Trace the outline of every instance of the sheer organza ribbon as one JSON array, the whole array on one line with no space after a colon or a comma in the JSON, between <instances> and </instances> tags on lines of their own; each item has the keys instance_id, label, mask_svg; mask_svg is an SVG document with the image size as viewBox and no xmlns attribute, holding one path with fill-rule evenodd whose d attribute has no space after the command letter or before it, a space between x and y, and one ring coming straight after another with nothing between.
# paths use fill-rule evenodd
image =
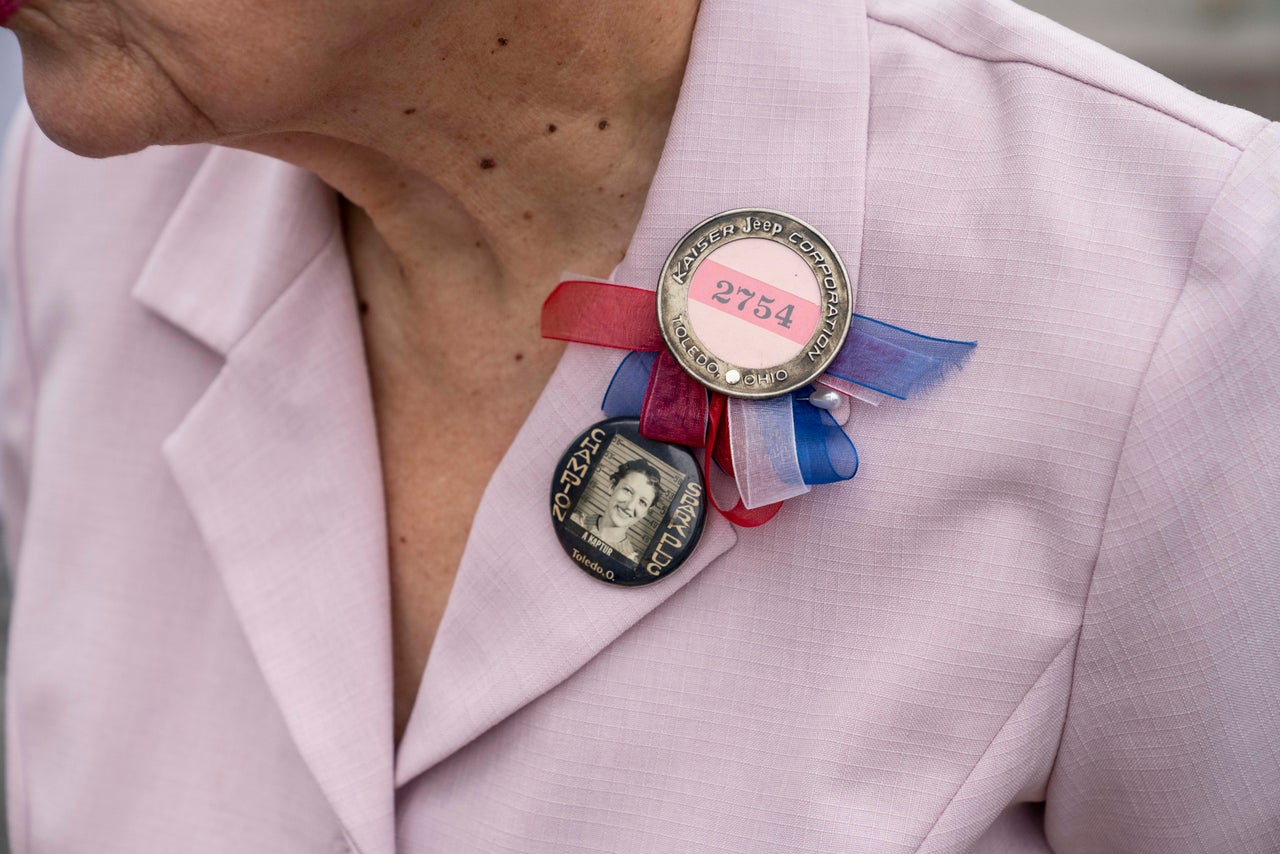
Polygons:
<instances>
[{"instance_id":1,"label":"sheer organza ribbon","mask_svg":"<svg viewBox=\"0 0 1280 854\"><path fill-rule=\"evenodd\" d=\"M684 371L666 349L658 326L653 291L603 282L573 280L561 282L543 306L542 337L634 351L621 362L605 394L601 407L608 417L639 416L641 433L650 439L705 449L704 463L710 488L712 460L737 484L738 501L727 508L709 487L712 504L735 525L752 528L771 520L786 499L806 493L812 486L852 478L858 469L857 449L829 412L809 403L810 388L766 400L741 400L710 392ZM844 394L855 395L859 387L900 400L921 392L961 366L977 344L929 337L856 314L848 336L836 358L817 382Z\"/></svg>"}]
</instances>

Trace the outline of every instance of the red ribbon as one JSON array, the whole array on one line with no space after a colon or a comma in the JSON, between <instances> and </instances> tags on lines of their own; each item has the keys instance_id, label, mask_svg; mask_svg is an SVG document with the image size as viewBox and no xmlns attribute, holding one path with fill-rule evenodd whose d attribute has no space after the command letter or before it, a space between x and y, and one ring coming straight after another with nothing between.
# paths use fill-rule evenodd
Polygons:
<instances>
[{"instance_id":1,"label":"red ribbon","mask_svg":"<svg viewBox=\"0 0 1280 854\"><path fill-rule=\"evenodd\" d=\"M654 293L638 288L591 281L565 281L560 283L544 303L541 324L541 337L635 351L658 351L666 348L657 322Z\"/></svg>"},{"instance_id":2,"label":"red ribbon","mask_svg":"<svg viewBox=\"0 0 1280 854\"><path fill-rule=\"evenodd\" d=\"M707 390L680 367L673 356L665 349L659 353L651 370L640 418L640 430L642 435L653 440L699 448L706 447L706 428L709 410Z\"/></svg>"},{"instance_id":3,"label":"red ribbon","mask_svg":"<svg viewBox=\"0 0 1280 854\"><path fill-rule=\"evenodd\" d=\"M680 367L666 348L658 325L653 291L607 283L571 280L560 283L542 306L542 337L634 351L660 351L651 371L640 419L640 434L653 440L704 449L704 472L711 504L724 516L739 527L756 527L770 521L782 507L782 502L748 510L740 500L728 511L719 505L710 488L710 464L713 459L732 478L733 472L726 396L708 391Z\"/></svg>"}]
</instances>

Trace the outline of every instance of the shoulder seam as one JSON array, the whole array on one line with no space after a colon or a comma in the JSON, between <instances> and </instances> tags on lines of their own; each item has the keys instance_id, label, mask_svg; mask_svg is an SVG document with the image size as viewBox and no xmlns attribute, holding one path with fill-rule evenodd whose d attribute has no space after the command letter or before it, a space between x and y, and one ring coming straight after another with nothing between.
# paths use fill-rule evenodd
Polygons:
<instances>
[{"instance_id":1,"label":"shoulder seam","mask_svg":"<svg viewBox=\"0 0 1280 854\"><path fill-rule=\"evenodd\" d=\"M1269 123L1250 139L1227 174L1201 224L1192 250L1188 257L1182 285L1176 298L1171 301L1168 311L1161 325L1161 331L1155 338L1134 395L1119 451L1114 462L1112 478L1108 493L1107 504L1103 512L1096 550L1080 612L1079 638L1071 666L1071 673L1064 713L1062 734L1058 737L1061 746L1070 718L1080 652L1084 645L1083 626L1092 596L1094 582L1112 506L1115 499L1120 470L1136 415L1142 390L1146 385L1157 352L1168 331L1173 318L1186 293L1204 239L1205 231L1217 208L1219 202L1227 191L1244 158L1244 152L1270 127ZM1052 781L1057 769L1057 756L1047 778Z\"/></svg>"},{"instance_id":2,"label":"shoulder seam","mask_svg":"<svg viewBox=\"0 0 1280 854\"><path fill-rule=\"evenodd\" d=\"M1009 58L991 58L964 51L944 43L929 35L898 22L879 17L868 10L868 18L880 24L904 31L931 43L948 52L986 63L1024 65L1073 81L1095 90L1107 93L1150 111L1164 116L1221 143L1237 151L1243 151L1243 147L1204 127L1192 123L1181 117L1115 89L1102 85L1095 81L1086 80L1057 69L1041 64L1029 59Z\"/></svg>"}]
</instances>

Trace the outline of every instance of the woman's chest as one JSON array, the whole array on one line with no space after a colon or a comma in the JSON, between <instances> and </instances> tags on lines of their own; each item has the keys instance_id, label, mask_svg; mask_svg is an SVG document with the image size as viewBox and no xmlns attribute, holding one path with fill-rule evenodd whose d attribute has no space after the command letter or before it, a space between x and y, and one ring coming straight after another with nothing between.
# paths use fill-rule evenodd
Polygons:
<instances>
[{"instance_id":1,"label":"woman's chest","mask_svg":"<svg viewBox=\"0 0 1280 854\"><path fill-rule=\"evenodd\" d=\"M465 429L453 419L422 413L410 415L388 411L378 419L386 512L394 680L394 705L397 742L407 725L418 690L470 533L475 512L504 450L484 429Z\"/></svg>"}]
</instances>

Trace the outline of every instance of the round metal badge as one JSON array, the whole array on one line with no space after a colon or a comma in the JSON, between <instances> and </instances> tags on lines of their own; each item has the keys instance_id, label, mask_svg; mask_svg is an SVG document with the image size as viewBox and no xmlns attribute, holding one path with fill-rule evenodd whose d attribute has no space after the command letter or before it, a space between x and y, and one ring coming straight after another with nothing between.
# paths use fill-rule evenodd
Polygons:
<instances>
[{"instance_id":1,"label":"round metal badge","mask_svg":"<svg viewBox=\"0 0 1280 854\"><path fill-rule=\"evenodd\" d=\"M745 209L721 213L696 226L678 243L666 261L657 289L658 321L667 346L682 368L707 388L735 398L765 398L778 396L805 386L821 375L843 345L853 315L853 289L836 251L814 228L787 214L767 210Z\"/></svg>"},{"instance_id":2,"label":"round metal badge","mask_svg":"<svg viewBox=\"0 0 1280 854\"><path fill-rule=\"evenodd\" d=\"M679 567L694 549L702 533L706 511L706 493L699 467L691 453L682 447L653 441L641 436L637 418L619 418L600 422L583 433L567 448L555 470L551 486L550 509L557 536L566 553L586 573L604 582L635 587L661 580Z\"/></svg>"}]
</instances>

